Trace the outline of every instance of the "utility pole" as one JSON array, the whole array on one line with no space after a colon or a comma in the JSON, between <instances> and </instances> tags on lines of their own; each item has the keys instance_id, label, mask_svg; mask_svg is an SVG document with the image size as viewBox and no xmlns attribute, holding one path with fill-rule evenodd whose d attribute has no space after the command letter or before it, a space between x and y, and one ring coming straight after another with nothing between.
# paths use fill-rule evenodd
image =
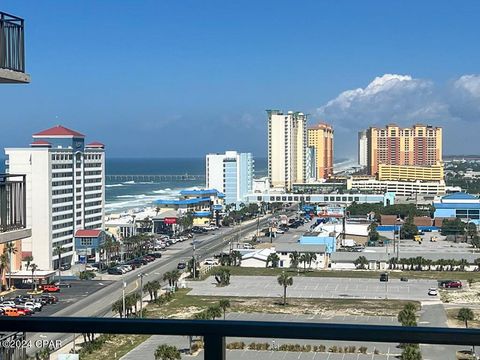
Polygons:
<instances>
[{"instance_id":1,"label":"utility pole","mask_svg":"<svg viewBox=\"0 0 480 360\"><path fill-rule=\"evenodd\" d=\"M145 273L141 273L137 275L140 279L140 318L143 318L143 277L149 274Z\"/></svg>"},{"instance_id":2,"label":"utility pole","mask_svg":"<svg viewBox=\"0 0 480 360\"><path fill-rule=\"evenodd\" d=\"M192 241L193 247L193 279L197 278L196 277L196 266L195 251L196 249L195 244L195 240Z\"/></svg>"},{"instance_id":3,"label":"utility pole","mask_svg":"<svg viewBox=\"0 0 480 360\"><path fill-rule=\"evenodd\" d=\"M126 287L126 282L125 282L123 274L122 275L122 302L123 310L122 312L124 317L126 317L126 299L125 295Z\"/></svg>"}]
</instances>

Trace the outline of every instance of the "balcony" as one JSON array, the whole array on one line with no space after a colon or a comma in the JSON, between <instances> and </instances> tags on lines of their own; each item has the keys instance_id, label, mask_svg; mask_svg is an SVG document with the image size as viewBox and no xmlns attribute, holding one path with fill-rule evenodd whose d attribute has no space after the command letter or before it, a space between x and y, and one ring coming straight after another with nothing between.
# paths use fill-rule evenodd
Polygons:
<instances>
[{"instance_id":1,"label":"balcony","mask_svg":"<svg viewBox=\"0 0 480 360\"><path fill-rule=\"evenodd\" d=\"M0 83L14 83L18 84L30 82L30 76L25 73L25 60L24 37L24 20L15 16L0 12Z\"/></svg>"},{"instance_id":2,"label":"balcony","mask_svg":"<svg viewBox=\"0 0 480 360\"><path fill-rule=\"evenodd\" d=\"M39 345L47 346L55 341L51 333L65 339L65 334L85 333L120 334L166 335L187 336L203 336L203 351L198 358L208 360L225 360L227 356L234 359L235 351L226 351L226 337L272 339L295 339L353 341L381 343L428 344L475 346L480 344L480 329L437 328L433 327L410 327L342 324L242 321L218 320L176 320L130 319L63 317L42 317L18 318L0 317L0 333L11 332L11 338L22 339L22 333L33 332L45 340L31 344L40 350ZM270 348L265 356L259 357L260 351L251 350L252 359L268 358L270 359L285 358L284 351ZM353 354L353 357L339 354L343 359L378 359L373 355ZM19 345L17 355L9 358L22 358L22 349ZM0 348L0 358L3 358L1 352L12 351L8 346ZM278 350L279 356L272 354ZM27 342L30 335L26 335Z\"/></svg>"},{"instance_id":3,"label":"balcony","mask_svg":"<svg viewBox=\"0 0 480 360\"><path fill-rule=\"evenodd\" d=\"M4 243L21 239L31 236L31 229L26 229L26 190L25 175L0 174L0 243Z\"/></svg>"}]
</instances>

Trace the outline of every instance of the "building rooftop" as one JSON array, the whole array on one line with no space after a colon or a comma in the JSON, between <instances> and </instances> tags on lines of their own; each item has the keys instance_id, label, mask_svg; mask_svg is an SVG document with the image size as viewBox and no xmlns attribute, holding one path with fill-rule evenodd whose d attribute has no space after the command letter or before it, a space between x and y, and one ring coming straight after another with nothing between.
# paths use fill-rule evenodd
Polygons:
<instances>
[{"instance_id":1,"label":"building rooftop","mask_svg":"<svg viewBox=\"0 0 480 360\"><path fill-rule=\"evenodd\" d=\"M50 147L52 146L51 143L44 140L34 140L30 145L34 147Z\"/></svg>"},{"instance_id":2,"label":"building rooftop","mask_svg":"<svg viewBox=\"0 0 480 360\"><path fill-rule=\"evenodd\" d=\"M174 200L168 199L161 199L154 201L155 206L156 205L190 205L197 204L203 202L209 202L211 198L195 198L191 199L183 199L179 200L179 199Z\"/></svg>"},{"instance_id":3,"label":"building rooftop","mask_svg":"<svg viewBox=\"0 0 480 360\"><path fill-rule=\"evenodd\" d=\"M99 142L93 142L88 144L87 143L86 147L91 148L102 148L102 150L105 146L105 145Z\"/></svg>"},{"instance_id":4,"label":"building rooftop","mask_svg":"<svg viewBox=\"0 0 480 360\"><path fill-rule=\"evenodd\" d=\"M58 137L84 137L86 136L76 131L72 130L60 125L58 125L51 128L42 131L33 135L34 139L36 137L47 137L51 136Z\"/></svg>"},{"instance_id":5,"label":"building rooftop","mask_svg":"<svg viewBox=\"0 0 480 360\"><path fill-rule=\"evenodd\" d=\"M75 237L98 237L101 233L102 231L100 230L85 229L81 230L77 230L75 234Z\"/></svg>"},{"instance_id":6,"label":"building rooftop","mask_svg":"<svg viewBox=\"0 0 480 360\"><path fill-rule=\"evenodd\" d=\"M454 193L447 195L443 196L441 200L477 200L479 199L475 196L467 193L461 192L456 192L458 193Z\"/></svg>"},{"instance_id":7,"label":"building rooftop","mask_svg":"<svg viewBox=\"0 0 480 360\"><path fill-rule=\"evenodd\" d=\"M215 189L206 189L202 190L184 190L180 191L180 195L183 196L209 196L213 195L215 196L222 197L225 195L224 194Z\"/></svg>"},{"instance_id":8,"label":"building rooftop","mask_svg":"<svg viewBox=\"0 0 480 360\"><path fill-rule=\"evenodd\" d=\"M277 243L279 244L275 244L275 251L278 252L294 252L303 253L307 252L316 253L325 253L326 251L326 245L322 244L310 244L290 243Z\"/></svg>"}]
</instances>

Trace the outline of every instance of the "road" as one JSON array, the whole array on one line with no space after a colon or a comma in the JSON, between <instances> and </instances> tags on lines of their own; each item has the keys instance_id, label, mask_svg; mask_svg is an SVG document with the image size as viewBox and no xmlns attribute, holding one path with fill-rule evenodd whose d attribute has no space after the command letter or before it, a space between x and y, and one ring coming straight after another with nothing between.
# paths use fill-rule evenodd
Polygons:
<instances>
[{"instance_id":1,"label":"road","mask_svg":"<svg viewBox=\"0 0 480 360\"><path fill-rule=\"evenodd\" d=\"M121 297L122 291L122 281L115 281L90 295L79 300L51 315L52 316L75 317L99 317L112 316L111 309L111 305ZM143 272L148 274L143 277L143 284L149 281L158 280L162 281L163 273L176 269L178 262L190 258L193 254L193 250L190 242L178 243L168 249L177 249L176 252L164 257L149 264L124 275L124 280L129 284L137 284L138 275ZM215 234L207 234L197 239L196 246L196 253L199 259L205 258L221 250L228 244L232 237L238 234L241 240L242 234L257 229L257 221L252 220L247 223L231 228L222 228L216 231ZM34 333L27 335L27 339L32 340L32 344L35 340L61 340L63 347L72 340L72 334L64 334L52 333L46 334ZM266 215L259 222L260 227L265 226L272 215ZM27 355L32 355L40 349L31 348L27 350Z\"/></svg>"}]
</instances>

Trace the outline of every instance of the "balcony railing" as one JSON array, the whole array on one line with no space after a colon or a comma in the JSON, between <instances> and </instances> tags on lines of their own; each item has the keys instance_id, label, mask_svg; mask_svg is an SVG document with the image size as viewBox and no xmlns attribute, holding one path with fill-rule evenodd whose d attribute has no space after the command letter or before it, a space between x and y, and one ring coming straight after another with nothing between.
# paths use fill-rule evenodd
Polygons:
<instances>
[{"instance_id":1,"label":"balcony railing","mask_svg":"<svg viewBox=\"0 0 480 360\"><path fill-rule=\"evenodd\" d=\"M24 73L25 71L24 31L24 20L15 16L0 12L0 69L6 69Z\"/></svg>"},{"instance_id":2,"label":"balcony railing","mask_svg":"<svg viewBox=\"0 0 480 360\"><path fill-rule=\"evenodd\" d=\"M154 335L204 336L204 360L226 360L226 337L326 340L402 343L461 345L471 346L480 344L480 329L437 328L433 327L413 327L337 324L313 323L239 321L219 320L215 321L201 320L177 320L133 319L54 317L14 318L0 317L0 332L73 333L141 334Z\"/></svg>"},{"instance_id":3,"label":"balcony railing","mask_svg":"<svg viewBox=\"0 0 480 360\"><path fill-rule=\"evenodd\" d=\"M25 175L20 175L0 174L0 233L24 229L26 228L26 194Z\"/></svg>"}]
</instances>

